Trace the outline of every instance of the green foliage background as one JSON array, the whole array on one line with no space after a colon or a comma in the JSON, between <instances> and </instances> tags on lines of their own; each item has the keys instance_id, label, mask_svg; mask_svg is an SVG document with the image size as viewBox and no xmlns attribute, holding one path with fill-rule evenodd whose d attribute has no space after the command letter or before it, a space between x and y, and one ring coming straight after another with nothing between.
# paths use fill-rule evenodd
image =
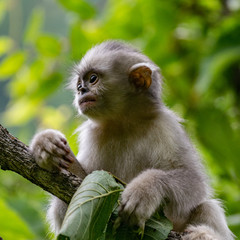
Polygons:
<instances>
[{"instance_id":1,"label":"green foliage background","mask_svg":"<svg viewBox=\"0 0 240 240\"><path fill-rule=\"evenodd\" d=\"M216 196L224 201L229 225L236 235L240 237L240 86L240 0L148 0L87 0L0 0L0 122L22 141L28 144L36 129L49 128L59 129L66 134L72 148L77 152L75 129L84 120L76 117L76 112L71 106L72 98L71 93L65 90L66 80L72 65L79 60L89 47L106 39L123 39L140 48L161 67L164 78L164 102L186 120L185 126L205 160L212 184L216 191ZM0 171L0 235L5 240L20 239L51 239L44 221L47 196L42 190L13 173Z\"/></svg>"}]
</instances>

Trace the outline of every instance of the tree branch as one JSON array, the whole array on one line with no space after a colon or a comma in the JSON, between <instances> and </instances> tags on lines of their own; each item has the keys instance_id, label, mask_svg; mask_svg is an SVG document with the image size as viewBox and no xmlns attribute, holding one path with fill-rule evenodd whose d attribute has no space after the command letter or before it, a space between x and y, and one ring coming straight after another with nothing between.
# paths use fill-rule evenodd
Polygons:
<instances>
[{"instance_id":1,"label":"tree branch","mask_svg":"<svg viewBox=\"0 0 240 240\"><path fill-rule=\"evenodd\" d=\"M65 202L69 203L73 195L81 183L84 176L80 178L71 173L67 171L56 173L49 172L39 167L36 163L34 159L27 146L16 138L14 137L0 124L0 166L2 170L10 170L15 172L19 174L33 183L37 185L48 192L56 196Z\"/></svg>"}]
</instances>

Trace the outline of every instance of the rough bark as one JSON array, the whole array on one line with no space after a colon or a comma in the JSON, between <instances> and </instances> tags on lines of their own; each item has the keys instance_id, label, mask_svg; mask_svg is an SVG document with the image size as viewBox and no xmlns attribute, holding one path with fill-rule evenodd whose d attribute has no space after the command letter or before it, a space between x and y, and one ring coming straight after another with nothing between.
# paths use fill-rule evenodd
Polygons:
<instances>
[{"instance_id":1,"label":"rough bark","mask_svg":"<svg viewBox=\"0 0 240 240\"><path fill-rule=\"evenodd\" d=\"M29 150L28 146L23 143L13 136L0 124L0 166L2 170L9 170L17 173L48 192L56 196L65 202L69 203L73 195L81 183L85 175L84 171L82 169L82 176L78 177L71 173L67 171L62 172L58 173L52 173L45 170L39 167L36 163L32 155ZM182 234L171 231L169 235L167 240L178 240L182 239Z\"/></svg>"},{"instance_id":2,"label":"rough bark","mask_svg":"<svg viewBox=\"0 0 240 240\"><path fill-rule=\"evenodd\" d=\"M84 176L80 178L76 176L71 173L66 171L58 173L52 173L45 170L39 167L36 163L34 159L27 146L9 133L1 124L0 127L0 166L2 170L10 170L15 172L19 174L33 183L39 186L43 189L52 194L56 196L68 204L70 202L71 198L78 187L81 183Z\"/></svg>"}]
</instances>

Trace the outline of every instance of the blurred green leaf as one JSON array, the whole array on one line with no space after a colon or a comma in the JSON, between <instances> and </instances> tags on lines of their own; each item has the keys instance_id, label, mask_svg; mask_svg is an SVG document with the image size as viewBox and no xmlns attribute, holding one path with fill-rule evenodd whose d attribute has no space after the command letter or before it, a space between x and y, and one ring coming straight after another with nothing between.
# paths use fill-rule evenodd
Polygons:
<instances>
[{"instance_id":1,"label":"blurred green leaf","mask_svg":"<svg viewBox=\"0 0 240 240\"><path fill-rule=\"evenodd\" d=\"M11 76L17 72L21 67L24 63L26 59L26 53L22 52L23 51L18 51L6 57L0 64L0 80L3 79L5 79Z\"/></svg>"},{"instance_id":2,"label":"blurred green leaf","mask_svg":"<svg viewBox=\"0 0 240 240\"><path fill-rule=\"evenodd\" d=\"M213 82L217 80L217 78L223 71L225 69L232 63L236 61L240 61L240 46L229 48L228 48L221 51L212 56L208 57L209 58L204 59L200 67L199 76L197 80L196 87L196 91L202 94L206 92Z\"/></svg>"},{"instance_id":3,"label":"blurred green leaf","mask_svg":"<svg viewBox=\"0 0 240 240\"><path fill-rule=\"evenodd\" d=\"M34 236L25 223L16 213L7 206L3 200L0 200L0 207L1 211L0 216L0 236L4 239L9 240L13 240L17 239L19 240L34 239Z\"/></svg>"},{"instance_id":4,"label":"blurred green leaf","mask_svg":"<svg viewBox=\"0 0 240 240\"><path fill-rule=\"evenodd\" d=\"M93 17L95 13L95 9L88 3L86 1L80 0L67 0L69 1L62 0L58 0L65 8L77 14L82 18L80 19L89 19Z\"/></svg>"},{"instance_id":5,"label":"blurred green leaf","mask_svg":"<svg viewBox=\"0 0 240 240\"><path fill-rule=\"evenodd\" d=\"M13 198L8 200L8 203L15 212L27 223L32 232L39 236L42 234L44 234L43 230L45 226L44 225L43 219L40 212L39 211L34 204L34 202L30 202L27 204L26 205L26 200L22 198L23 199L18 198L18 199Z\"/></svg>"},{"instance_id":6,"label":"blurred green leaf","mask_svg":"<svg viewBox=\"0 0 240 240\"><path fill-rule=\"evenodd\" d=\"M240 164L238 160L240 155L240 150L239 146L240 138L238 135L235 135L227 117L222 111L210 107L203 109L199 112L197 119L198 123L197 129L199 137L204 144L213 155L217 161L218 165L226 172L228 172L230 176L235 171L236 176L240 177L239 171L235 169L240 169Z\"/></svg>"},{"instance_id":7,"label":"blurred green leaf","mask_svg":"<svg viewBox=\"0 0 240 240\"><path fill-rule=\"evenodd\" d=\"M32 92L30 96L33 99L39 100L44 99L56 90L60 85L63 81L63 75L58 72L53 72L39 80L39 85L36 91ZM38 81L38 79L35 80Z\"/></svg>"},{"instance_id":8,"label":"blurred green leaf","mask_svg":"<svg viewBox=\"0 0 240 240\"><path fill-rule=\"evenodd\" d=\"M15 99L24 95L29 97L33 95L37 92L43 78L46 73L46 66L47 62L42 59L39 59L30 64L27 66L22 67L18 72L13 78L13 79L9 84L9 91L11 96Z\"/></svg>"},{"instance_id":9,"label":"blurred green leaf","mask_svg":"<svg viewBox=\"0 0 240 240\"><path fill-rule=\"evenodd\" d=\"M217 10L221 10L221 3L217 0L210 0L212 1L204 0L200 0L199 3L199 5L205 7L206 9L215 11Z\"/></svg>"},{"instance_id":10,"label":"blurred green leaf","mask_svg":"<svg viewBox=\"0 0 240 240\"><path fill-rule=\"evenodd\" d=\"M0 36L0 55L2 55L8 52L13 46L13 44L14 44L12 39L6 36L2 36L1 38Z\"/></svg>"},{"instance_id":11,"label":"blurred green leaf","mask_svg":"<svg viewBox=\"0 0 240 240\"><path fill-rule=\"evenodd\" d=\"M44 13L44 12L41 8L37 8L33 10L31 16L28 21L28 24L25 31L25 36L24 41L27 43L34 43L38 38L41 34L41 30L43 25Z\"/></svg>"},{"instance_id":12,"label":"blurred green leaf","mask_svg":"<svg viewBox=\"0 0 240 240\"><path fill-rule=\"evenodd\" d=\"M64 123L68 123L67 121L69 120L66 115L66 113L61 111L61 109L57 109L50 107L44 107L41 112L38 112L39 117L43 117L42 125L45 126L49 127L47 128L61 129L64 124ZM58 121L55 120L58 119Z\"/></svg>"},{"instance_id":13,"label":"blurred green leaf","mask_svg":"<svg viewBox=\"0 0 240 240\"><path fill-rule=\"evenodd\" d=\"M0 0L0 23L4 17L4 16L6 13L7 5L7 1L3 0Z\"/></svg>"},{"instance_id":14,"label":"blurred green leaf","mask_svg":"<svg viewBox=\"0 0 240 240\"><path fill-rule=\"evenodd\" d=\"M20 124L23 124L29 121L39 110L36 102L34 101L29 101L29 100L26 96L25 98L23 97L9 106L7 110L5 112L3 116L3 123L4 121L7 126L16 126Z\"/></svg>"},{"instance_id":15,"label":"blurred green leaf","mask_svg":"<svg viewBox=\"0 0 240 240\"><path fill-rule=\"evenodd\" d=\"M87 51L91 46L91 43L88 38L87 35L82 28L81 23L82 22L77 22L71 26L70 37L71 48L71 52L72 58L77 60L77 61L82 58L83 53Z\"/></svg>"},{"instance_id":16,"label":"blurred green leaf","mask_svg":"<svg viewBox=\"0 0 240 240\"><path fill-rule=\"evenodd\" d=\"M40 36L39 36L36 42L36 45L37 49L41 55L48 57L56 57L60 54L62 49L61 42L55 37L48 35L42 35Z\"/></svg>"}]
</instances>

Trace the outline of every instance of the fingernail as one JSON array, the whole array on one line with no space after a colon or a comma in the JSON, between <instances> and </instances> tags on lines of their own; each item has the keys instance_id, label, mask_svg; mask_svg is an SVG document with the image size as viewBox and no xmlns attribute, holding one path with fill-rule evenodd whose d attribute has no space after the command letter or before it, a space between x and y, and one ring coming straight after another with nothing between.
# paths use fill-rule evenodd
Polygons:
<instances>
[{"instance_id":1,"label":"fingernail","mask_svg":"<svg viewBox=\"0 0 240 240\"><path fill-rule=\"evenodd\" d=\"M67 158L71 163L75 161L75 159L70 155L68 155Z\"/></svg>"},{"instance_id":2,"label":"fingernail","mask_svg":"<svg viewBox=\"0 0 240 240\"><path fill-rule=\"evenodd\" d=\"M64 149L65 147L65 151L70 152L71 151L69 146L67 145L65 145Z\"/></svg>"},{"instance_id":3,"label":"fingernail","mask_svg":"<svg viewBox=\"0 0 240 240\"><path fill-rule=\"evenodd\" d=\"M61 141L65 144L67 143L66 139L62 138L61 137Z\"/></svg>"},{"instance_id":4,"label":"fingernail","mask_svg":"<svg viewBox=\"0 0 240 240\"><path fill-rule=\"evenodd\" d=\"M68 164L65 162L61 162L61 164L60 165L64 168L69 168L69 164Z\"/></svg>"}]
</instances>

